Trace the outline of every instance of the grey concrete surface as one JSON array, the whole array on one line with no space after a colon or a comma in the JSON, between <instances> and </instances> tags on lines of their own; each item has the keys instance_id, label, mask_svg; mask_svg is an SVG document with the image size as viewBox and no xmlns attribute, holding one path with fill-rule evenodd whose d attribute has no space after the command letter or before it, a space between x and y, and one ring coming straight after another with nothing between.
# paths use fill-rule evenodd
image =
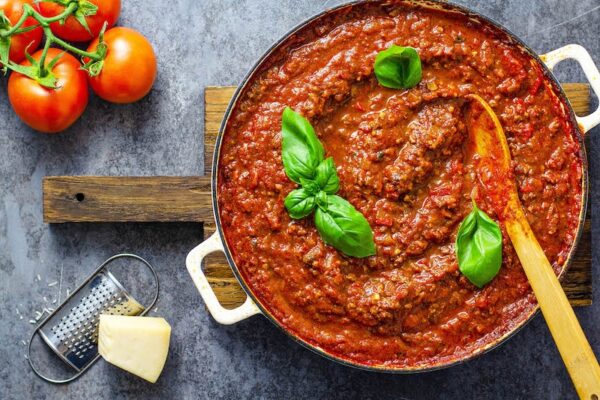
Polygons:
<instances>
[{"instance_id":1,"label":"grey concrete surface","mask_svg":"<svg viewBox=\"0 0 600 400\"><path fill-rule=\"evenodd\" d=\"M133 27L147 35L155 46L159 62L159 76L152 94L135 105L117 106L92 98L86 114L69 131L52 137L38 134L25 127L11 111L6 95L7 79L0 77L0 399L186 399L190 398L341 399L573 399L577 397L543 320L539 315L505 345L471 362L442 371L414 375L394 376L359 371L332 363L298 346L260 315L230 328L216 324L208 315L184 268L185 254L201 240L200 226L193 224L95 224L50 226L43 224L41 210L41 180L45 175L82 174L117 175L189 175L202 173L203 90L206 85L235 85L269 45L300 21L340 1L124 0L120 24ZM171 353L159 383L152 386L101 361L79 380L67 386L52 386L35 377L26 363L23 341L32 333L31 315L44 305L43 297L55 298L58 287L47 287L63 273L62 295L89 274L91 270L109 256L126 250L146 257L157 267L163 288L155 315L165 316L173 326ZM571 43L583 44L590 52L596 63L600 63L600 0L461 0L465 4L507 26L540 53ZM600 130L590 133L591 210L595 238L599 238L600 172ZM596 304L576 311L595 351L600 355L600 302L596 286ZM565 63L556 70L562 81L582 81L585 77L574 63ZM600 253L594 249L594 277L600 270Z\"/></svg>"}]
</instances>

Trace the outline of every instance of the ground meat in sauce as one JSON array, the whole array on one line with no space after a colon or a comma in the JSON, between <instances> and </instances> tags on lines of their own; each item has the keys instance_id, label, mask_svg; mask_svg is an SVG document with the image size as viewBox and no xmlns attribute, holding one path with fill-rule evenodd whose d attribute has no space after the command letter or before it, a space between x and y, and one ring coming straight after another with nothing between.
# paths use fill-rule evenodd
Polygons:
<instances>
[{"instance_id":1,"label":"ground meat in sauce","mask_svg":"<svg viewBox=\"0 0 600 400\"><path fill-rule=\"evenodd\" d=\"M404 144L399 138L395 145L400 148L396 158L392 163L384 168L383 194L391 200L398 200L405 194L410 192L418 185L424 182L434 169L435 164L452 155L454 151L464 140L466 131L461 110L456 101L441 101L436 103L426 104L417 114L414 119L407 124L405 129L407 140Z\"/></svg>"},{"instance_id":2,"label":"ground meat in sauce","mask_svg":"<svg viewBox=\"0 0 600 400\"><path fill-rule=\"evenodd\" d=\"M558 273L575 237L581 202L581 165L579 146L565 110L536 62L504 38L461 18L426 10L363 4L361 14L348 14L305 31L296 38L297 46L260 74L233 112L222 144L218 181L220 215L226 238L236 263L254 293L282 325L305 340L337 356L360 364L410 367L459 359L506 333L528 316L535 304L530 288L511 244L504 235L503 265L498 276L482 290L475 287L459 273L453 246L460 221L471 211L471 196L495 219L493 209L478 189L473 169L465 160L464 96L475 92L488 101L499 116L508 137L519 193L535 235ZM373 229L377 255L364 259L348 258L322 242L310 218L292 221L282 204L285 196L297 186L286 177L281 162L281 111L288 105L310 119L328 155L334 158L340 179L340 194L366 216ZM371 73L374 56L392 44L416 47L423 63L423 80L411 90L391 90L379 86Z\"/></svg>"}]
</instances>

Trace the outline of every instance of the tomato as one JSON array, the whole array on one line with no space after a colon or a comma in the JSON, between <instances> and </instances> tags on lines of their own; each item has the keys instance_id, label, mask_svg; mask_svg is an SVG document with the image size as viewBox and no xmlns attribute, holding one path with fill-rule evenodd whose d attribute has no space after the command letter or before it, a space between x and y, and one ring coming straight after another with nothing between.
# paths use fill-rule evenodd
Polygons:
<instances>
[{"instance_id":1,"label":"tomato","mask_svg":"<svg viewBox=\"0 0 600 400\"><path fill-rule=\"evenodd\" d=\"M9 57L11 61L18 63L25 59L25 49L27 49L30 53L35 51L40 44L43 32L41 28L39 27L30 31L12 36ZM23 14L23 8L24 4L29 4L35 7L34 0L0 0L0 10L2 10L12 25L16 24L20 19ZM34 18L28 17L22 28L28 27L37 24Z\"/></svg>"},{"instance_id":2,"label":"tomato","mask_svg":"<svg viewBox=\"0 0 600 400\"><path fill-rule=\"evenodd\" d=\"M88 78L94 91L99 97L114 103L131 103L139 100L145 96L151 89L156 77L157 69L156 57L152 46L145 37L133 29L121 27L117 27L107 31L104 36L104 40L107 46L107 51L102 70L98 76ZM88 52L94 52L98 44L98 38L88 47Z\"/></svg>"},{"instance_id":3,"label":"tomato","mask_svg":"<svg viewBox=\"0 0 600 400\"><path fill-rule=\"evenodd\" d=\"M8 83L8 94L9 100L16 114L28 125L34 129L47 133L53 133L61 131L69 127L83 114L88 102L89 92L87 83L86 72L80 69L81 65L77 59L65 52L51 70L57 79L57 88L53 89L44 87L34 80L24 75L14 72L10 76ZM58 55L62 53L61 49L50 48L45 61L46 65ZM42 49L31 56L36 60L40 60ZM25 61L20 65L30 65L29 61Z\"/></svg>"},{"instance_id":4,"label":"tomato","mask_svg":"<svg viewBox=\"0 0 600 400\"><path fill-rule=\"evenodd\" d=\"M121 0L86 0L99 7L95 15L85 17L86 21L91 32L91 34L80 24L74 16L68 17L63 25L59 22L55 22L50 25L52 32L57 36L68 41L79 42L84 42L89 41L97 37L101 30L105 21L107 22L109 28L115 25L120 13L121 5ZM63 12L65 7L56 3L48 2L41 2L39 5L40 13L46 17L52 17L58 15Z\"/></svg>"}]
</instances>

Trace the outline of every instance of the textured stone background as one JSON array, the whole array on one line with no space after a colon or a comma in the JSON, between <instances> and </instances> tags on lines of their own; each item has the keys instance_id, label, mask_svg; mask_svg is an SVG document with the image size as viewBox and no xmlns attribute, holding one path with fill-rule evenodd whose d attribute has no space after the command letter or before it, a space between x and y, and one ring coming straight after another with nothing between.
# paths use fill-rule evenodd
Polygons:
<instances>
[{"instance_id":1,"label":"textured stone background","mask_svg":"<svg viewBox=\"0 0 600 400\"><path fill-rule=\"evenodd\" d=\"M440 398L571 399L576 395L540 315L503 346L471 362L442 371L417 375L397 376L370 373L343 367L314 355L293 342L261 316L230 327L219 326L208 315L183 266L187 252L202 239L198 224L112 224L47 226L41 220L41 181L44 175L78 174L121 175L189 175L202 173L203 90L206 85L236 84L270 44L303 19L340 2L324 1L124 0L120 24L134 27L147 35L155 46L159 62L159 78L151 95L136 105L115 106L93 98L84 117L67 132L56 136L42 136L25 127L11 111L6 96L6 78L0 80L0 399L84 398L88 399L153 398L291 398L436 399ZM108 256L128 250L148 258L157 267L162 285L157 314L165 316L173 325L171 352L164 373L157 384L153 386L101 362L78 381L67 386L52 386L35 377L26 363L22 342L33 330L28 321L34 309L43 307L43 295L53 300L58 288L46 286L64 273L63 289L75 286ZM600 0L503 0L462 2L505 25L540 53L574 42L584 45L600 65ZM592 205L595 238L600 227L597 210L600 204L599 173L600 131L590 134ZM600 355L600 303L576 311L595 351ZM562 81L580 81L585 79L574 63L565 63L556 70ZM600 252L594 253L594 274L598 273ZM18 319L16 308L26 317Z\"/></svg>"}]
</instances>

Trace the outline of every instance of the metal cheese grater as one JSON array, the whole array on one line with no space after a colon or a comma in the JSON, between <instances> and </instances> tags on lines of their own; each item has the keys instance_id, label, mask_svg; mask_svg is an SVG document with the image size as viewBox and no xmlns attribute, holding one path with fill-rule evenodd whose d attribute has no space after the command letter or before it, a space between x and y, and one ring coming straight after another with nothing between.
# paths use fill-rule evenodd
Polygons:
<instances>
[{"instance_id":1,"label":"metal cheese grater","mask_svg":"<svg viewBox=\"0 0 600 400\"><path fill-rule=\"evenodd\" d=\"M98 331L99 315L104 314L135 316L144 314L154 306L158 296L159 285L157 275L153 267L145 260L138 256L130 254L121 254L112 257L103 263L88 279L36 328L29 341L28 358L31 367L36 374L46 381L53 383L66 383L72 381L80 376L100 357L98 353ZM151 273L156 287L154 296L151 304L144 306L137 302L125 289L108 269L109 263L121 258L132 258L144 264ZM75 373L67 379L55 379L45 376L35 367L31 357L31 347L33 339L38 334L57 356L73 369Z\"/></svg>"}]
</instances>

